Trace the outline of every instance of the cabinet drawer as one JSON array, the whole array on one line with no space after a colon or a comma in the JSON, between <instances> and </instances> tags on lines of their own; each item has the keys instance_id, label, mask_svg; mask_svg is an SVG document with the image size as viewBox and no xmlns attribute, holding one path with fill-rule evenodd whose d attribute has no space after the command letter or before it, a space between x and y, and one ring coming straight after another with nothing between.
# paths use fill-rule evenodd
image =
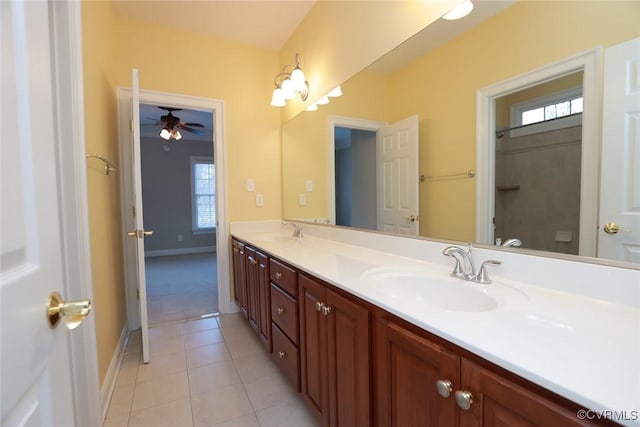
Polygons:
<instances>
[{"instance_id":1,"label":"cabinet drawer","mask_svg":"<svg viewBox=\"0 0 640 427\"><path fill-rule=\"evenodd\" d=\"M295 297L297 294L297 276L296 271L272 258L270 260L270 280L292 296Z\"/></svg>"},{"instance_id":2,"label":"cabinet drawer","mask_svg":"<svg viewBox=\"0 0 640 427\"><path fill-rule=\"evenodd\" d=\"M273 322L277 324L280 328L289 338L294 344L298 345L298 318L296 301L288 295L276 285L272 283L270 292L271 296L271 317Z\"/></svg>"},{"instance_id":3,"label":"cabinet drawer","mask_svg":"<svg viewBox=\"0 0 640 427\"><path fill-rule=\"evenodd\" d=\"M273 358L280 369L291 382L297 391L299 391L299 351L295 344L291 342L275 323L272 323L272 330Z\"/></svg>"}]
</instances>

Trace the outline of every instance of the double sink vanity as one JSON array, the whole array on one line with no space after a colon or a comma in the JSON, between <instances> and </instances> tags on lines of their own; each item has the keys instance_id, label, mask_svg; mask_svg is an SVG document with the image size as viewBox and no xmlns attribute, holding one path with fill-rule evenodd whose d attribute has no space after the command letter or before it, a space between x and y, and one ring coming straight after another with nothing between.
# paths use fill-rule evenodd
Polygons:
<instances>
[{"instance_id":1,"label":"double sink vanity","mask_svg":"<svg viewBox=\"0 0 640 427\"><path fill-rule=\"evenodd\" d=\"M241 310L289 381L296 388L324 426L442 426L541 425L545 426L604 425L640 425L640 293L640 270L617 268L479 247L451 246L441 242L364 232L351 229L305 224L304 229L284 227L279 220L231 224L235 298Z\"/></svg>"}]
</instances>

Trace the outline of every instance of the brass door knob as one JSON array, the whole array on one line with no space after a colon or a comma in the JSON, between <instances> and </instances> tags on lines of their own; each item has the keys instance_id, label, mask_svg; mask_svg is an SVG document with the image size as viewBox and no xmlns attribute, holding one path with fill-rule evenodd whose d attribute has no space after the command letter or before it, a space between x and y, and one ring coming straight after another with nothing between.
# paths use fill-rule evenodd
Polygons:
<instances>
[{"instance_id":1,"label":"brass door knob","mask_svg":"<svg viewBox=\"0 0 640 427\"><path fill-rule=\"evenodd\" d=\"M140 238L144 238L144 236L150 236L154 234L153 230L146 231L144 230L133 230L135 231L127 232L127 236L135 237Z\"/></svg>"},{"instance_id":2,"label":"brass door knob","mask_svg":"<svg viewBox=\"0 0 640 427\"><path fill-rule=\"evenodd\" d=\"M611 235L616 234L620 231L619 225L615 223L606 223L604 226L604 232Z\"/></svg>"},{"instance_id":3,"label":"brass door knob","mask_svg":"<svg viewBox=\"0 0 640 427\"><path fill-rule=\"evenodd\" d=\"M51 328L55 328L63 317L64 318L66 327L70 330L74 329L81 324L84 319L91 311L91 300L82 300L65 302L57 291L50 294L49 301L47 308L47 317Z\"/></svg>"},{"instance_id":4,"label":"brass door knob","mask_svg":"<svg viewBox=\"0 0 640 427\"><path fill-rule=\"evenodd\" d=\"M418 218L418 217L414 215L411 215L406 219L410 222L416 222Z\"/></svg>"}]
</instances>

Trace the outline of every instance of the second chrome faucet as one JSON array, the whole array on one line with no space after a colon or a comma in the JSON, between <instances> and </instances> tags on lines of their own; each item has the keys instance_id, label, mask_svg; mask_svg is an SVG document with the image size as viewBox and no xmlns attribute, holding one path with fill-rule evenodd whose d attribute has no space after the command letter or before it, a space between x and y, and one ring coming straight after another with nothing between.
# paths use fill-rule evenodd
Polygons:
<instances>
[{"instance_id":1,"label":"second chrome faucet","mask_svg":"<svg viewBox=\"0 0 640 427\"><path fill-rule=\"evenodd\" d=\"M466 250L457 246L449 246L442 251L444 255L454 258L456 262L454 270L451 274L454 277L483 284L490 284L491 280L486 270L487 265L500 265L502 261L492 260L488 260L483 262L480 268L476 273L476 271L472 255L472 245L469 243Z\"/></svg>"}]
</instances>

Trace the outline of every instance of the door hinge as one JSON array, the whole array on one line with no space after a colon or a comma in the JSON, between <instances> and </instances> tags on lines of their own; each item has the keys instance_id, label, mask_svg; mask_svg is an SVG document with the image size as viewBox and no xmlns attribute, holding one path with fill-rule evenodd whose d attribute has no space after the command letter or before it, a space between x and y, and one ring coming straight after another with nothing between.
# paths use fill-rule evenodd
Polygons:
<instances>
[{"instance_id":1,"label":"door hinge","mask_svg":"<svg viewBox=\"0 0 640 427\"><path fill-rule=\"evenodd\" d=\"M130 123L130 130L132 133L133 129L133 121L131 118Z\"/></svg>"},{"instance_id":2,"label":"door hinge","mask_svg":"<svg viewBox=\"0 0 640 427\"><path fill-rule=\"evenodd\" d=\"M140 289L138 288L136 289L137 299L140 300Z\"/></svg>"},{"instance_id":3,"label":"door hinge","mask_svg":"<svg viewBox=\"0 0 640 427\"><path fill-rule=\"evenodd\" d=\"M134 206L132 206L132 213L135 218L136 215L136 207Z\"/></svg>"}]
</instances>

